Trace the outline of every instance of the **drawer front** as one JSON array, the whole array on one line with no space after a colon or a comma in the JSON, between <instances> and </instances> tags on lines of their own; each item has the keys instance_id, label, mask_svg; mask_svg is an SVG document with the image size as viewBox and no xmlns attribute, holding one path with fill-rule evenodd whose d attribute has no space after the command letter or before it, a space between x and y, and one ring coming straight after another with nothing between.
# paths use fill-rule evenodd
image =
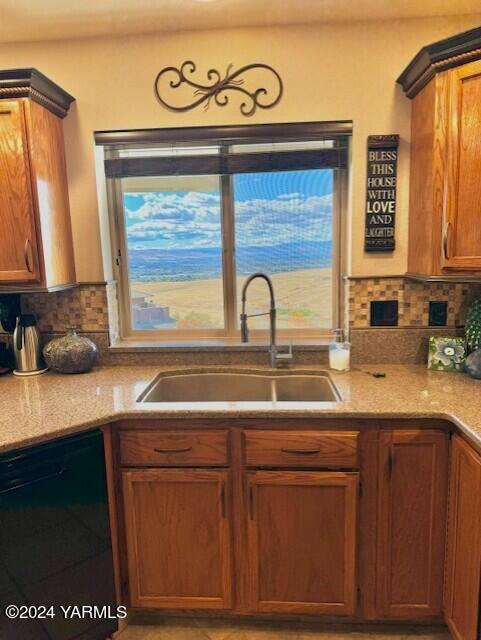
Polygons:
<instances>
[{"instance_id":1,"label":"drawer front","mask_svg":"<svg viewBox=\"0 0 481 640\"><path fill-rule=\"evenodd\" d=\"M121 465L126 466L223 466L228 462L227 431L141 431L133 430L120 433L120 451Z\"/></svg>"},{"instance_id":2,"label":"drawer front","mask_svg":"<svg viewBox=\"0 0 481 640\"><path fill-rule=\"evenodd\" d=\"M312 431L244 431L246 465L253 467L273 466L284 467L320 467L353 468L358 467L358 441L359 431L324 431L320 432Z\"/></svg>"}]
</instances>

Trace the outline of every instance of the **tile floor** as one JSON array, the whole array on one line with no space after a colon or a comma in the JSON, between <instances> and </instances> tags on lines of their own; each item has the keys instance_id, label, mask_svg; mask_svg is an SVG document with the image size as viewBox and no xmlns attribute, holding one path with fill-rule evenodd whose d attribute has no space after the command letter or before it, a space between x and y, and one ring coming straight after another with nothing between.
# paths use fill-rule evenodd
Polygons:
<instances>
[{"instance_id":1,"label":"tile floor","mask_svg":"<svg viewBox=\"0 0 481 640\"><path fill-rule=\"evenodd\" d=\"M230 622L224 620L202 619L159 619L154 620L136 618L130 626L117 636L115 640L341 640L345 639L352 640L450 640L450 635L444 627L381 627L371 626L367 627L336 625L328 627L319 625L309 627L296 624L283 624L276 625Z\"/></svg>"}]
</instances>

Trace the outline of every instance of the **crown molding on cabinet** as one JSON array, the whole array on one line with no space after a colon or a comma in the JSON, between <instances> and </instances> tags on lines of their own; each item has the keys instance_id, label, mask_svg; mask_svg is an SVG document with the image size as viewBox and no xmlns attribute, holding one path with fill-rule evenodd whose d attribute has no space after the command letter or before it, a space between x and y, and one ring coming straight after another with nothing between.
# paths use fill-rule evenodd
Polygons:
<instances>
[{"instance_id":1,"label":"crown molding on cabinet","mask_svg":"<svg viewBox=\"0 0 481 640\"><path fill-rule=\"evenodd\" d=\"M399 83L408 97L413 98L437 73L481 58L481 26L425 46L420 50L397 79L397 83Z\"/></svg>"},{"instance_id":2,"label":"crown molding on cabinet","mask_svg":"<svg viewBox=\"0 0 481 640\"><path fill-rule=\"evenodd\" d=\"M69 94L39 71L33 68L25 69L0 70L0 99L6 98L13 99L27 97L37 102L56 115L63 118L67 115L70 105L75 99L74 97Z\"/></svg>"}]
</instances>

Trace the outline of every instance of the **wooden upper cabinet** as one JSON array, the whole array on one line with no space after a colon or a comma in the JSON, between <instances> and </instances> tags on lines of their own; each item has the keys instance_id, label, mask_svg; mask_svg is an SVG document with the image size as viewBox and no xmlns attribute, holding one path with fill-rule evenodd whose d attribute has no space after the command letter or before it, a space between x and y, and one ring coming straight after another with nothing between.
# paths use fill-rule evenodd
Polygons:
<instances>
[{"instance_id":1,"label":"wooden upper cabinet","mask_svg":"<svg viewBox=\"0 0 481 640\"><path fill-rule=\"evenodd\" d=\"M229 495L228 472L217 470L192 470L153 469L123 471L122 475L129 583L129 604L134 607L200 609L226 609L231 607L231 552L229 522Z\"/></svg>"},{"instance_id":2,"label":"wooden upper cabinet","mask_svg":"<svg viewBox=\"0 0 481 640\"><path fill-rule=\"evenodd\" d=\"M405 618L410 619L440 617L442 612L443 574L445 543L446 503L448 460L448 436L443 432L420 430L396 430L380 432L378 501L377 609L380 618Z\"/></svg>"},{"instance_id":3,"label":"wooden upper cabinet","mask_svg":"<svg viewBox=\"0 0 481 640\"><path fill-rule=\"evenodd\" d=\"M40 282L40 272L38 260L36 230L28 153L28 147L25 121L24 106L21 101L1 100L0 105L0 195L2 203L0 207L0 282Z\"/></svg>"},{"instance_id":4,"label":"wooden upper cabinet","mask_svg":"<svg viewBox=\"0 0 481 640\"><path fill-rule=\"evenodd\" d=\"M481 277L481 59L481 27L422 48L398 79L408 97L412 98L408 270L408 274L424 278Z\"/></svg>"},{"instance_id":5,"label":"wooden upper cabinet","mask_svg":"<svg viewBox=\"0 0 481 640\"><path fill-rule=\"evenodd\" d=\"M0 102L0 197L2 202L0 216L0 290L11 291L31 288L58 289L75 283L75 272L62 121L73 98L36 70L0 71L0 85L2 92Z\"/></svg>"},{"instance_id":6,"label":"wooden upper cabinet","mask_svg":"<svg viewBox=\"0 0 481 640\"><path fill-rule=\"evenodd\" d=\"M459 436L454 436L452 450L449 497L448 533L445 597L444 605L446 621L455 640L477 640L480 604L481 552L481 457L466 443Z\"/></svg>"},{"instance_id":7,"label":"wooden upper cabinet","mask_svg":"<svg viewBox=\"0 0 481 640\"><path fill-rule=\"evenodd\" d=\"M309 614L351 615L355 613L357 597L356 577L357 504L358 500L358 473L291 471L257 471L248 474L249 507L248 544L251 605L251 611Z\"/></svg>"},{"instance_id":8,"label":"wooden upper cabinet","mask_svg":"<svg viewBox=\"0 0 481 640\"><path fill-rule=\"evenodd\" d=\"M449 105L449 120L447 150L447 169L445 189L445 227L443 245L443 267L461 270L467 269L481 270L481 60L448 71Z\"/></svg>"},{"instance_id":9,"label":"wooden upper cabinet","mask_svg":"<svg viewBox=\"0 0 481 640\"><path fill-rule=\"evenodd\" d=\"M446 84L446 75L439 74L413 99L411 117L410 190L409 213L408 274L424 276L442 275L442 248L446 150L447 105Z\"/></svg>"}]
</instances>

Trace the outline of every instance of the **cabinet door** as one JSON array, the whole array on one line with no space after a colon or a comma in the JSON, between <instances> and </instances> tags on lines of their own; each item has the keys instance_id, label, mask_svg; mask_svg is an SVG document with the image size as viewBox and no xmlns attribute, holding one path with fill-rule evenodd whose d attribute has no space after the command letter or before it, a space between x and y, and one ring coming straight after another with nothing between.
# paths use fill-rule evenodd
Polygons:
<instances>
[{"instance_id":1,"label":"cabinet door","mask_svg":"<svg viewBox=\"0 0 481 640\"><path fill-rule=\"evenodd\" d=\"M476 640L478 627L481 568L481 457L459 437L455 436L453 442L450 479L446 583L445 596L445 617L455 640Z\"/></svg>"},{"instance_id":2,"label":"cabinet door","mask_svg":"<svg viewBox=\"0 0 481 640\"><path fill-rule=\"evenodd\" d=\"M378 524L377 606L380 617L395 618L423 618L441 615L445 537L448 441L446 433L421 430L397 430L380 432L380 446Z\"/></svg>"},{"instance_id":3,"label":"cabinet door","mask_svg":"<svg viewBox=\"0 0 481 640\"><path fill-rule=\"evenodd\" d=\"M76 282L66 165L63 126L63 121L38 103L30 100L24 104L31 177L37 216L36 220L42 240L40 251L42 252L42 275L48 288L71 284Z\"/></svg>"},{"instance_id":4,"label":"cabinet door","mask_svg":"<svg viewBox=\"0 0 481 640\"><path fill-rule=\"evenodd\" d=\"M448 268L481 270L481 89L481 60L449 70L450 112L448 138L447 173L445 189L445 204L444 255L444 266Z\"/></svg>"},{"instance_id":5,"label":"cabinet door","mask_svg":"<svg viewBox=\"0 0 481 640\"><path fill-rule=\"evenodd\" d=\"M39 281L39 273L33 204L23 106L20 101L0 100L0 107L0 282L10 283Z\"/></svg>"},{"instance_id":6,"label":"cabinet door","mask_svg":"<svg viewBox=\"0 0 481 640\"><path fill-rule=\"evenodd\" d=\"M356 606L356 540L358 488L358 474L335 472L286 472L262 471L248 474L249 503L248 543L252 607L254 611L345 615L354 614Z\"/></svg>"},{"instance_id":7,"label":"cabinet door","mask_svg":"<svg viewBox=\"0 0 481 640\"><path fill-rule=\"evenodd\" d=\"M221 609L230 607L231 592L230 547L227 495L227 471L170 470L154 469L150 470L128 470L122 472L129 580L130 606L156 608Z\"/></svg>"}]
</instances>

